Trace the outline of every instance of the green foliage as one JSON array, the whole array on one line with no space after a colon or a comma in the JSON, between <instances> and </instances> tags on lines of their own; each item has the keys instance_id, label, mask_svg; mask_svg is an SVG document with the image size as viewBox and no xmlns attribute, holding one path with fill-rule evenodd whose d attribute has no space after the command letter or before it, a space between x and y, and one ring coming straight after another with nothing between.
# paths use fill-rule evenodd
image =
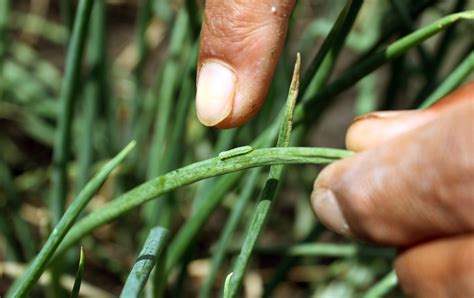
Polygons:
<instances>
[{"instance_id":1,"label":"green foliage","mask_svg":"<svg viewBox=\"0 0 474 298\"><path fill-rule=\"evenodd\" d=\"M165 246L168 236L168 231L161 227L156 227L151 230L139 255L125 283L120 296L125 298L128 297L140 297L140 294L145 286L149 276ZM163 268L157 268L154 270L163 270Z\"/></svg>"},{"instance_id":2,"label":"green foliage","mask_svg":"<svg viewBox=\"0 0 474 298\"><path fill-rule=\"evenodd\" d=\"M70 297L72 298L76 298L79 297L80 289L82 281L83 274L84 268L84 256L83 249L81 246L78 268L76 273L76 277L74 283L73 289L72 289Z\"/></svg>"},{"instance_id":3,"label":"green foliage","mask_svg":"<svg viewBox=\"0 0 474 298\"><path fill-rule=\"evenodd\" d=\"M228 297L236 297L240 287L247 267L255 245L261 233L277 191L279 182L283 174L284 165L273 165L270 168L267 180L264 185L263 190L258 202L242 247L240 255L238 257L232 273L232 278L229 278L229 283ZM289 146L293 122L294 110L299 90L301 58L298 52L296 60L292 79L288 94L285 115L282 122L277 141L276 147L285 147Z\"/></svg>"},{"instance_id":4,"label":"green foliage","mask_svg":"<svg viewBox=\"0 0 474 298\"><path fill-rule=\"evenodd\" d=\"M71 297L94 284L94 277L83 271L84 259L82 248L78 268L68 249L80 244L91 261L103 263L105 271L124 282L122 296L160 297L170 293L197 296L197 290L190 286L191 267L204 261L209 268L199 282L199 298L205 298L221 292L224 297L237 297L249 270L261 271L260 261L272 257L271 275L264 282L264 297L272 297L280 284L286 284L307 294L342 294L372 297L396 294L396 277L391 268L395 250L364 245L337 238L312 219L307 230L294 232L293 227L304 214L295 207L294 198L308 197L315 170L302 164L326 164L350 156L351 152L336 148L302 147L332 107L337 107L346 90L356 86L354 114L384 107L428 107L472 76L474 68L472 41L465 37L473 27L474 11L463 11L467 1L458 0L450 6L436 1L391 1L378 5L360 0L328 2L327 15L307 24L300 44L302 77L299 85L300 59L298 55L289 92L285 102L298 35L298 18L308 13L298 1L285 49L266 103L257 117L242 128L219 132L203 128L194 116L193 101L201 12L195 1L175 2L143 0L135 7L136 20L129 47L119 55L107 42L115 39L111 4L102 0L62 1L57 19L21 10L15 1L0 1L0 251L2 261L31 263L21 276L8 275L14 281L7 294L12 297L25 297L37 290L39 277L48 269L53 273L52 291L58 293L60 275L77 273ZM289 273L307 265L319 268L318 274L302 286L292 282ZM23 36L32 36L66 52L63 63L58 63L48 51ZM283 198L296 190L289 213ZM31 217L31 208L48 211L40 219ZM378 69L389 65L387 85ZM385 91L384 101L378 101L377 90ZM102 285L109 292L123 285ZM138 257L131 269L127 259ZM179 278L174 279L177 268L182 268ZM277 243L267 244L276 235ZM399 101L403 96L412 102Z\"/></svg>"},{"instance_id":5,"label":"green foliage","mask_svg":"<svg viewBox=\"0 0 474 298\"><path fill-rule=\"evenodd\" d=\"M23 296L27 295L42 273L48 264L59 245L71 228L81 212L93 197L93 196L111 173L135 146L134 141L126 147L113 159L104 166L84 187L63 215L43 246L41 250L30 265L26 273L15 284L10 291L12 297Z\"/></svg>"}]
</instances>

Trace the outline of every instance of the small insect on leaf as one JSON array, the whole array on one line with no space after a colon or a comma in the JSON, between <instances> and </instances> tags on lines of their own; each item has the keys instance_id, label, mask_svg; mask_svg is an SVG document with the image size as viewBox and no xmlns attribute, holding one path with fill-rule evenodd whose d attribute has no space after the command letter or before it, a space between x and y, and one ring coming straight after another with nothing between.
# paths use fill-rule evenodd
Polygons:
<instances>
[{"instance_id":1,"label":"small insect on leaf","mask_svg":"<svg viewBox=\"0 0 474 298\"><path fill-rule=\"evenodd\" d=\"M218 156L220 160L224 160L237 156L243 155L248 153L254 150L251 146L245 145L247 146L245 146L234 148L230 150L221 152Z\"/></svg>"}]
</instances>

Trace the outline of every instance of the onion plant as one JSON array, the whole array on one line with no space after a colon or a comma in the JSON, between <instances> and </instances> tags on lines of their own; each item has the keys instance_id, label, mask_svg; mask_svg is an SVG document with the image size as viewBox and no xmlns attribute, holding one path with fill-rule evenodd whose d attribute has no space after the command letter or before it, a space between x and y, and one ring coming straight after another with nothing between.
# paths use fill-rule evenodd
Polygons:
<instances>
[{"instance_id":1,"label":"onion plant","mask_svg":"<svg viewBox=\"0 0 474 298\"><path fill-rule=\"evenodd\" d=\"M305 296L329 296L344 293L354 296L377 297L399 293L393 267L394 249L370 246L338 237L321 226L308 210L311 185L320 166L351 156L352 152L343 149L339 136L334 147L310 147L316 134L319 144L328 144L318 132L320 124L330 127L336 114L347 120L359 113L384 108L426 108L473 76L474 64L472 33L474 14L465 1L457 0L451 6L434 0L412 1L326 1L327 15L304 23L306 1L299 1L291 19L289 37L266 102L258 116L241 128L221 131L201 126L194 115L195 79L202 11L197 1L136 1L128 7L136 21L129 22L128 41L119 40L121 27L109 20L119 17L115 5L104 0L61 1L60 8L49 7L56 18L25 11L19 1L1 0L0 5L0 232L0 268L13 264L25 266L23 272L3 270L9 288L0 287L0 296L62 295L66 289L73 298L95 288L112 296L133 297L198 296L202 298L218 296L235 297L248 293L253 274L259 276L259 292L264 298L277 295L281 285ZM313 280L298 281L293 277L306 268L319 268ZM60 288L61 277L76 275L75 283L65 289ZM39 285L41 278L48 270L52 274L49 289ZM25 34L35 35L46 47L23 38ZM52 58L55 49L62 49L61 62ZM28 18L35 18L37 27L27 26ZM103 273L114 278L101 282ZM379 101L375 100L381 92L387 95ZM126 43L122 51L115 46Z\"/></svg>"}]
</instances>

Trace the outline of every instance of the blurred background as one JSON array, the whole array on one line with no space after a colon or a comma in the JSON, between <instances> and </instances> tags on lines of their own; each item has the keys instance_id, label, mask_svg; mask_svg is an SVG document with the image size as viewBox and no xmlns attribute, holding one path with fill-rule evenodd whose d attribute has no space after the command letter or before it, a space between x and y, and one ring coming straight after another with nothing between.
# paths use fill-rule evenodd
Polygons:
<instances>
[{"instance_id":1,"label":"blurred background","mask_svg":"<svg viewBox=\"0 0 474 298\"><path fill-rule=\"evenodd\" d=\"M317 52L345 4L344 0L299 0L291 20L287 43L267 100L258 116L242 128L222 131L201 127L194 113L195 59L204 1L128 0L108 0L99 8L94 7L88 26L88 36L78 78L75 82L69 162L67 168L67 203L75 196L95 172L131 140L137 140L137 147L125 164L110 177L85 210L86 214L98 209L122 193L150 179L187 164L215 156L221 151L251 143L274 121L285 102L297 51L302 54L303 72ZM48 202L52 187L53 151L67 51L78 1L28 0L0 0L0 275L0 297L23 271L25 264L36 255L57 220ZM376 70L333 98L323 110L317 111L311 124L298 139L297 145L343 148L345 131L355 116L379 109L407 109L417 107L473 51L473 22L460 22ZM151 202L99 229L82 241L86 259L82 291L87 296L117 296L151 226L159 224L168 228L173 238L198 209L218 180L214 178L174 191L158 202ZM283 252L256 251L244 281L243 296L259 297L266 293L273 297L358 297L390 271L394 250L381 248L373 254L358 253L339 258L306 256L290 258ZM474 0L365 0L328 81L333 81L381 48L407 34L448 14L474 8ZM284 246L309 241L337 244L354 244L322 228L313 216L309 200L312 184L320 168L315 166L290 166L287 171L271 215L259 243L261 247ZM241 195L243 182L238 182L221 195L222 199L207 219L199 233L188 245L180 263L169 277L165 297L196 297L209 274L213 249L225 222ZM252 198L243 213L210 293L212 297L218 295L247 231L252 212L268 171L264 169L252 175L257 176ZM65 277L73 278L77 265L79 245L64 258L61 267ZM34 293L35 297L65 295L43 281ZM267 286L278 270L286 272L269 293ZM395 288L387 296L400 296L400 291ZM62 287L70 290L72 283L66 279Z\"/></svg>"}]
</instances>

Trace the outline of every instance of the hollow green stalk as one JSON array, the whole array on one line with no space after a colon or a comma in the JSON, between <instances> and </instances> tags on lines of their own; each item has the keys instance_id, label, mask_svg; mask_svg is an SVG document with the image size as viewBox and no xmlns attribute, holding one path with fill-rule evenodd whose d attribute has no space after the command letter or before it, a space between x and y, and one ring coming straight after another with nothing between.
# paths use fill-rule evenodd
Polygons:
<instances>
[{"instance_id":1,"label":"hollow green stalk","mask_svg":"<svg viewBox=\"0 0 474 298\"><path fill-rule=\"evenodd\" d=\"M94 2L92 14L91 31L89 45L89 60L91 70L85 90L85 99L83 107L84 108L82 120L81 141L79 144L78 157L79 170L78 177L76 181L76 190L77 194L82 189L89 179L90 175L90 170L93 160L93 143L97 112L99 103L101 99L101 87L102 81L100 68L104 67L105 55L105 26L104 22L105 14L105 4L103 0L99 0Z\"/></svg>"},{"instance_id":2,"label":"hollow green stalk","mask_svg":"<svg viewBox=\"0 0 474 298\"><path fill-rule=\"evenodd\" d=\"M295 245L286 245L270 247L256 247L255 252L263 254L279 254L291 256L307 256L330 257L348 257L367 256L376 257L393 258L395 254L394 249L383 248L365 245L351 244L343 244L321 243L306 243Z\"/></svg>"},{"instance_id":3,"label":"hollow green stalk","mask_svg":"<svg viewBox=\"0 0 474 298\"><path fill-rule=\"evenodd\" d=\"M80 289L82 281L85 261L84 263L84 256L83 249L81 246L80 253L79 262L77 272L76 270L76 275L75 280L72 291L71 292L70 298L75 298L79 297Z\"/></svg>"},{"instance_id":4,"label":"hollow green stalk","mask_svg":"<svg viewBox=\"0 0 474 298\"><path fill-rule=\"evenodd\" d=\"M277 148L257 149L247 154L234 157L226 160L222 160L217 157L195 163L175 170L144 183L127 192L100 209L90 214L74 225L66 238L58 250L58 254L62 253L67 248L97 228L123 215L142 204L155 198L162 194L203 179L256 167L277 164L312 164L329 163L353 154L349 151L339 149L323 148L293 147L287 148Z\"/></svg>"},{"instance_id":5,"label":"hollow green stalk","mask_svg":"<svg viewBox=\"0 0 474 298\"><path fill-rule=\"evenodd\" d=\"M21 278L16 281L9 291L6 297L23 297L27 296L31 289L35 284L48 264L59 245L71 228L81 212L110 174L125 158L135 145L133 141L126 147L113 159L102 168L81 191L64 214L50 235L40 251Z\"/></svg>"},{"instance_id":6,"label":"hollow green stalk","mask_svg":"<svg viewBox=\"0 0 474 298\"><path fill-rule=\"evenodd\" d=\"M273 201L276 196L277 190L284 171L283 165L271 165L269 174L258 202L246 237L242 246L241 251L235 263L229 283L228 297L236 297L240 288L244 275L254 248L269 214ZM300 73L300 68L301 60L300 55L298 52L292 79L288 94L285 116L281 125L276 147L286 147L289 145L293 121L294 110L299 91Z\"/></svg>"},{"instance_id":7,"label":"hollow green stalk","mask_svg":"<svg viewBox=\"0 0 474 298\"><path fill-rule=\"evenodd\" d=\"M194 80L191 78L195 71L195 67L197 60L197 52L198 48L196 43L187 62L186 68L184 72L186 77L183 80L183 85L182 85L176 107L176 115L167 149L163 156L162 161L159 166L159 173L162 174L166 172L179 167L185 155L186 145L184 141L184 138L186 134L186 121L188 118L189 110L192 105L195 93ZM158 284L165 285L167 280L167 272L165 271L159 274L156 278ZM162 200L171 200L171 197L166 197ZM164 258L163 260L163 266L165 266ZM165 221L162 217L160 221ZM164 196L170 195L169 193Z\"/></svg>"},{"instance_id":8,"label":"hollow green stalk","mask_svg":"<svg viewBox=\"0 0 474 298\"><path fill-rule=\"evenodd\" d=\"M462 83L468 76L474 72L474 51L470 51L472 52L465 58L463 62L459 64L456 68L435 90L420 106L421 110L427 108L462 84Z\"/></svg>"},{"instance_id":9,"label":"hollow green stalk","mask_svg":"<svg viewBox=\"0 0 474 298\"><path fill-rule=\"evenodd\" d=\"M373 298L382 297L393 289L397 284L397 278L396 274L394 270L392 270L384 277L367 291L363 297L366 298Z\"/></svg>"},{"instance_id":10,"label":"hollow green stalk","mask_svg":"<svg viewBox=\"0 0 474 298\"><path fill-rule=\"evenodd\" d=\"M455 26L451 26L445 30L438 40L434 52L434 58L431 67L430 71L426 73L426 77L425 84L417 94L415 104L420 104L434 90L439 83L439 75L440 71L445 64L447 56L448 51L452 46L458 44L455 42L456 38L456 30L458 26L454 25ZM467 0L456 0L451 10L454 13L462 11L466 5Z\"/></svg>"},{"instance_id":11,"label":"hollow green stalk","mask_svg":"<svg viewBox=\"0 0 474 298\"><path fill-rule=\"evenodd\" d=\"M363 3L363 0L352 0L348 2L340 13L336 21L320 49L302 78L301 87L300 87L303 100L307 100L316 94L320 90L322 85L326 82L331 71L326 71L326 69L332 68L338 55L344 44L349 32L351 29Z\"/></svg>"},{"instance_id":12,"label":"hollow green stalk","mask_svg":"<svg viewBox=\"0 0 474 298\"><path fill-rule=\"evenodd\" d=\"M185 10L181 9L178 13L174 26L170 47L169 58L165 65L160 88L155 98L158 102L158 109L155 121L152 142L149 153L147 173L147 178L151 179L163 174L170 170L168 158L177 152L170 152L169 140L168 139L170 135L172 114L174 109L173 101L180 78L183 74L188 76L190 71L194 66L197 60L197 54L188 59L185 69L181 67L179 61L185 40L188 35L189 25L188 27L189 20ZM163 200L151 202L144 212L146 223L150 227L158 223L167 228L170 224L169 222L174 210L171 205L171 197L168 197Z\"/></svg>"},{"instance_id":13,"label":"hollow green stalk","mask_svg":"<svg viewBox=\"0 0 474 298\"><path fill-rule=\"evenodd\" d=\"M403 26L403 31L408 32L412 32L416 30L415 25L409 14L408 9L402 1L391 0L390 3L394 10L398 15L401 22ZM433 61L429 54L424 47L420 43L416 48L422 64L426 72L431 71Z\"/></svg>"},{"instance_id":14,"label":"hollow green stalk","mask_svg":"<svg viewBox=\"0 0 474 298\"><path fill-rule=\"evenodd\" d=\"M60 107L58 116L57 129L53 151L52 174L52 186L50 204L50 209L52 213L53 224L58 223L63 213L67 191L67 165L69 157L71 142L71 125L74 114L73 112L76 92L78 90L80 69L84 48L86 41L87 29L92 7L94 0L80 0L77 14L75 21L70 44L68 50L65 65L65 73L59 103Z\"/></svg>"},{"instance_id":15,"label":"hollow green stalk","mask_svg":"<svg viewBox=\"0 0 474 298\"><path fill-rule=\"evenodd\" d=\"M474 19L474 11L466 11L464 12L448 15L402 38L393 43L352 67L352 66L337 79L322 90L309 98L303 105L299 105L295 112L295 122L302 120L309 120L315 111L319 111L324 109L333 102L331 99L342 92L368 74L387 62L401 55L411 48L417 45L436 34L454 24L462 20L470 20Z\"/></svg>"},{"instance_id":16,"label":"hollow green stalk","mask_svg":"<svg viewBox=\"0 0 474 298\"><path fill-rule=\"evenodd\" d=\"M212 254L211 269L199 293L199 297L202 298L209 297L219 271L221 265L224 259L231 242L232 237L245 210L248 205L256 187L258 179L257 179L261 172L260 168L252 170L243 182L242 193L238 198L235 205L232 210L217 243L216 248Z\"/></svg>"},{"instance_id":17,"label":"hollow green stalk","mask_svg":"<svg viewBox=\"0 0 474 298\"><path fill-rule=\"evenodd\" d=\"M168 237L168 230L158 226L151 230L135 263L129 274L121 293L119 297L139 297L148 280L150 274L166 245ZM164 268L155 268L155 275L157 270L164 270Z\"/></svg>"}]
</instances>

